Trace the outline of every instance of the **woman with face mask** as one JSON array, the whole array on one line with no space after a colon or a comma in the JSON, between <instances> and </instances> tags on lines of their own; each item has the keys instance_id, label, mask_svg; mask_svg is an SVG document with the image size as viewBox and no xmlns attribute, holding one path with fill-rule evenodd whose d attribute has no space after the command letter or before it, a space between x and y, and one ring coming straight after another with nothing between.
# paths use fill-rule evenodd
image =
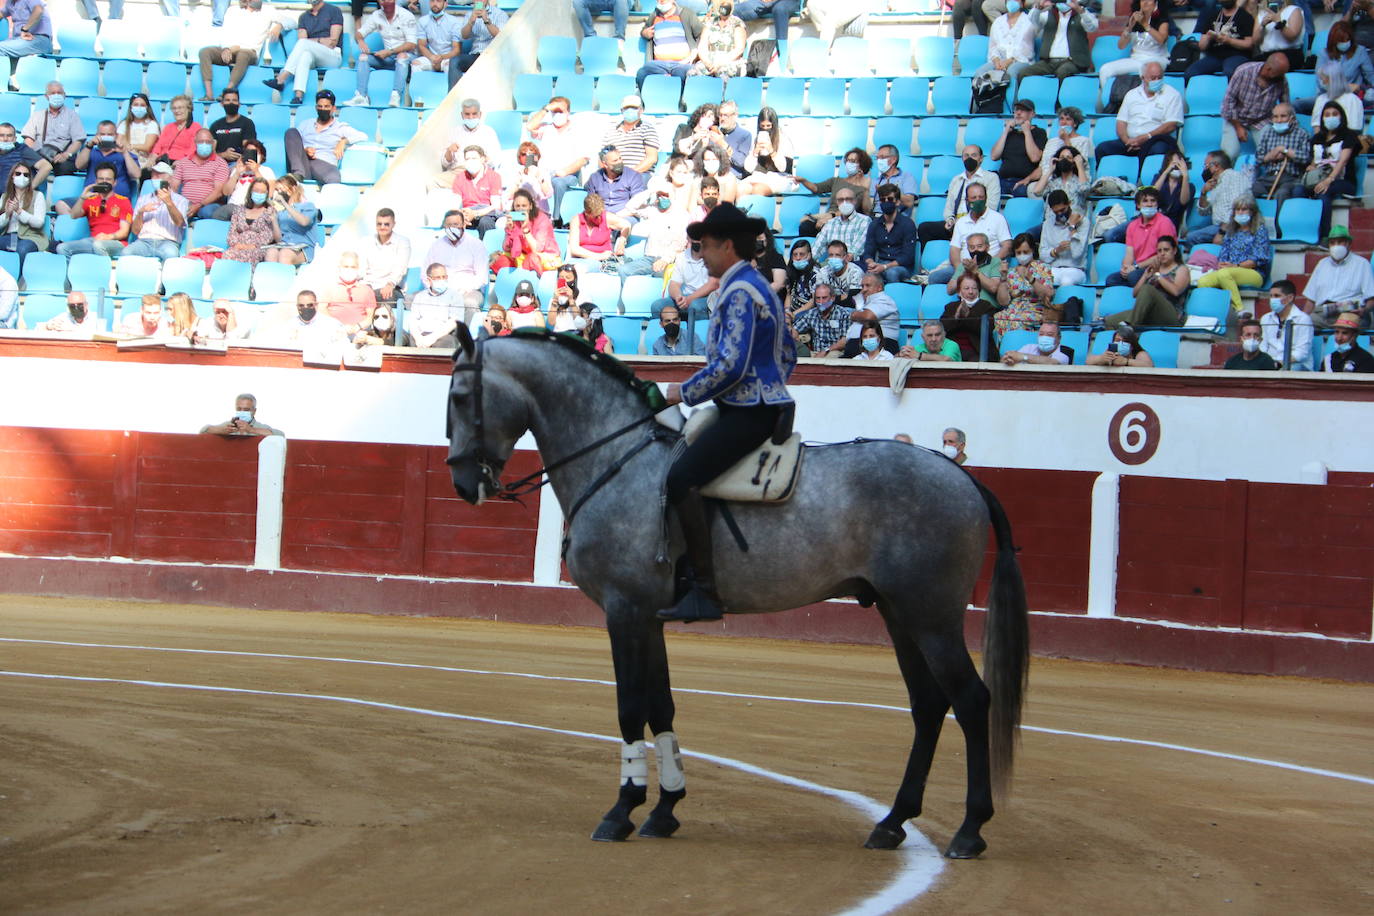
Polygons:
<instances>
[{"instance_id":1,"label":"woman with face mask","mask_svg":"<svg viewBox=\"0 0 1374 916\"><path fill-rule=\"evenodd\" d=\"M158 140L161 130L155 111L146 94L139 92L133 94L125 107L126 115L118 124L118 133L125 146L133 152L139 164L143 177L147 177L147 171L155 160L151 153Z\"/></svg>"},{"instance_id":2,"label":"woman with face mask","mask_svg":"<svg viewBox=\"0 0 1374 916\"><path fill-rule=\"evenodd\" d=\"M548 308L546 323L552 330L562 333L577 333L579 329L577 320L581 315L578 299L579 291L575 270L569 264L560 267L554 293ZM565 271L571 272L571 276L566 276Z\"/></svg>"},{"instance_id":3,"label":"woman with face mask","mask_svg":"<svg viewBox=\"0 0 1374 916\"><path fill-rule=\"evenodd\" d=\"M804 306L811 301L818 267L813 257L811 242L806 239L798 239L792 245L785 270L786 278L784 305L788 311L794 311Z\"/></svg>"},{"instance_id":4,"label":"woman with face mask","mask_svg":"<svg viewBox=\"0 0 1374 916\"><path fill-rule=\"evenodd\" d=\"M716 0L711 5L702 24L702 29L689 71L689 75L708 75L726 78L745 75L746 64L747 32L743 22L735 16L733 0Z\"/></svg>"},{"instance_id":5,"label":"woman with face mask","mask_svg":"<svg viewBox=\"0 0 1374 916\"><path fill-rule=\"evenodd\" d=\"M754 265L765 278L769 279L770 285L780 298L783 297L788 277L788 265L777 249L771 229L765 229L764 233L759 236L756 241L755 256L753 260Z\"/></svg>"},{"instance_id":6,"label":"woman with face mask","mask_svg":"<svg viewBox=\"0 0 1374 916\"><path fill-rule=\"evenodd\" d=\"M805 217L800 221L799 235L813 237L833 218L838 215L852 216L856 212L870 216L874 208L869 173L873 166L873 161L866 151L857 147L845 152L837 176L814 183L798 175L797 182L813 194L830 195L824 210L818 214ZM842 211L836 196L841 189L851 189L855 199Z\"/></svg>"},{"instance_id":7,"label":"woman with face mask","mask_svg":"<svg viewBox=\"0 0 1374 916\"><path fill-rule=\"evenodd\" d=\"M1039 169L1040 177L1032 186L1030 194L1044 199L1055 189L1063 190L1070 199L1072 212L1081 214L1088 213L1088 194L1090 186L1090 167L1088 161L1081 155L1076 147L1061 145L1053 157L1043 157Z\"/></svg>"},{"instance_id":8,"label":"woman with face mask","mask_svg":"<svg viewBox=\"0 0 1374 916\"><path fill-rule=\"evenodd\" d=\"M316 249L315 228L322 218L317 206L306 199L300 182L288 173L277 179L267 203L273 208L280 231L280 241L266 252L265 260L297 265L311 261Z\"/></svg>"},{"instance_id":9,"label":"woman with face mask","mask_svg":"<svg viewBox=\"0 0 1374 916\"><path fill-rule=\"evenodd\" d=\"M1028 233L1022 233L1013 240L1011 261L1003 264L1003 275L998 288L997 299L1001 309L994 318L996 332L999 338L1009 330L1021 328L1030 329L1038 328L1043 320L1056 320L1058 315L1045 315L1045 308L1054 296L1054 283L1048 266L1038 258L1036 241Z\"/></svg>"},{"instance_id":10,"label":"woman with face mask","mask_svg":"<svg viewBox=\"0 0 1374 916\"><path fill-rule=\"evenodd\" d=\"M546 323L534 285L529 280L522 280L516 286L505 310L511 329L530 327L544 328Z\"/></svg>"},{"instance_id":11,"label":"woman with face mask","mask_svg":"<svg viewBox=\"0 0 1374 916\"><path fill-rule=\"evenodd\" d=\"M1367 100L1364 104L1366 108L1374 104L1374 94L1369 91L1374 88L1374 63L1368 50L1356 41L1353 28L1349 20L1341 19L1332 24L1325 45L1318 51L1315 70L1320 74L1330 65L1338 65L1341 71L1341 81L1350 92L1362 95ZM1320 103L1315 95L1293 101L1294 110L1304 115L1320 110Z\"/></svg>"},{"instance_id":12,"label":"woman with face mask","mask_svg":"<svg viewBox=\"0 0 1374 916\"><path fill-rule=\"evenodd\" d=\"M881 324L875 320L868 320L861 323L860 338L860 349L854 354L852 358L859 361L890 361L894 359L893 354L883 347L884 336Z\"/></svg>"},{"instance_id":13,"label":"woman with face mask","mask_svg":"<svg viewBox=\"0 0 1374 916\"><path fill-rule=\"evenodd\" d=\"M1158 204L1160 213L1168 217L1175 226L1183 225L1187 208L1193 197L1188 161L1181 152L1175 151L1166 155L1159 172L1152 183L1158 192ZM1108 242L1124 240L1124 225L1121 239L1107 238Z\"/></svg>"},{"instance_id":14,"label":"woman with face mask","mask_svg":"<svg viewBox=\"0 0 1374 916\"><path fill-rule=\"evenodd\" d=\"M1155 326L1176 326L1181 324L1184 316L1183 307L1192 283L1191 272L1180 258L1177 240L1172 236L1162 236L1157 240L1154 264L1143 272L1134 287L1135 304L1133 308L1109 315L1104 318L1105 327L1114 329L1124 322L1135 328Z\"/></svg>"},{"instance_id":15,"label":"woman with face mask","mask_svg":"<svg viewBox=\"0 0 1374 916\"><path fill-rule=\"evenodd\" d=\"M798 189L800 183L792 173L794 162L792 145L781 129L779 117L774 109L765 107L759 111L752 147L744 162L747 175L741 182L742 193L766 196L789 193Z\"/></svg>"},{"instance_id":16,"label":"woman with face mask","mask_svg":"<svg viewBox=\"0 0 1374 916\"><path fill-rule=\"evenodd\" d=\"M719 118L717 104L706 103L697 107L689 116L687 120L676 129L673 139L673 150L680 155L690 158L694 157L705 148L710 147L729 157L729 146L718 126Z\"/></svg>"},{"instance_id":17,"label":"woman with face mask","mask_svg":"<svg viewBox=\"0 0 1374 916\"><path fill-rule=\"evenodd\" d=\"M1363 102L1344 80L1340 65L1332 61L1316 71L1318 95L1315 97L1312 109L1311 130L1315 133L1321 126L1321 109L1328 103L1339 105L1344 111L1347 127L1358 133L1364 128L1365 120Z\"/></svg>"},{"instance_id":18,"label":"woman with face mask","mask_svg":"<svg viewBox=\"0 0 1374 916\"><path fill-rule=\"evenodd\" d=\"M1104 352L1091 354L1085 360L1086 365L1093 366L1120 367L1128 366L1142 368L1155 366L1153 360L1147 352L1140 348L1138 335L1136 331L1128 326L1118 328L1112 336Z\"/></svg>"},{"instance_id":19,"label":"woman with face mask","mask_svg":"<svg viewBox=\"0 0 1374 916\"><path fill-rule=\"evenodd\" d=\"M533 195L526 189L520 188L513 194L507 218L501 250L492 256L490 268L496 272L510 268L530 270L539 275L548 269L556 268L562 260L552 223L548 215L538 208Z\"/></svg>"},{"instance_id":20,"label":"woman with face mask","mask_svg":"<svg viewBox=\"0 0 1374 916\"><path fill-rule=\"evenodd\" d=\"M414 347L414 341L408 333L398 328L394 312L390 304L382 303L376 307L369 323L359 330L352 340L357 347L371 346Z\"/></svg>"},{"instance_id":21,"label":"woman with face mask","mask_svg":"<svg viewBox=\"0 0 1374 916\"><path fill-rule=\"evenodd\" d=\"M1355 184L1350 173L1350 167L1360 148L1359 134L1347 126L1345 109L1335 102L1327 101L1317 110L1320 126L1313 129L1311 161L1303 177L1303 183L1311 197L1320 199L1323 205L1318 237L1325 238L1329 230L1332 204L1335 197L1354 194Z\"/></svg>"},{"instance_id":22,"label":"woman with face mask","mask_svg":"<svg viewBox=\"0 0 1374 916\"><path fill-rule=\"evenodd\" d=\"M572 222L569 229L568 256L583 262L583 268L604 272L614 272L624 255L632 225L626 220L605 210L604 202L600 195L594 191L587 194L583 202L583 210Z\"/></svg>"},{"instance_id":23,"label":"woman with face mask","mask_svg":"<svg viewBox=\"0 0 1374 916\"><path fill-rule=\"evenodd\" d=\"M46 200L43 194L34 188L34 168L23 162L13 165L0 198L0 250L17 252L21 267L28 254L41 250L46 251L48 246L48 221Z\"/></svg>"},{"instance_id":24,"label":"woman with face mask","mask_svg":"<svg viewBox=\"0 0 1374 916\"><path fill-rule=\"evenodd\" d=\"M266 178L257 178L251 182L242 204L230 206L230 225L228 235L228 249L223 256L228 259L253 264L259 263L266 259L267 247L281 242L281 234L278 219L270 205L272 197L272 185Z\"/></svg>"},{"instance_id":25,"label":"woman with face mask","mask_svg":"<svg viewBox=\"0 0 1374 916\"><path fill-rule=\"evenodd\" d=\"M1167 49L1170 27L1169 15L1165 4L1154 0L1134 0L1130 5L1130 18L1118 41L1118 49L1131 48L1129 57L1102 64L1099 69L1099 77L1102 87L1109 87L1117 77L1138 75L1146 63L1155 62L1167 68L1169 57Z\"/></svg>"},{"instance_id":26,"label":"woman with face mask","mask_svg":"<svg viewBox=\"0 0 1374 916\"><path fill-rule=\"evenodd\" d=\"M1219 255L1217 268L1204 274L1197 283L1198 287L1227 289L1230 294L1232 308L1238 312L1243 308L1239 287L1259 287L1263 285L1273 258L1273 248L1268 236L1264 219L1253 196L1245 194L1235 200L1231 218L1223 228L1224 237Z\"/></svg>"}]
</instances>

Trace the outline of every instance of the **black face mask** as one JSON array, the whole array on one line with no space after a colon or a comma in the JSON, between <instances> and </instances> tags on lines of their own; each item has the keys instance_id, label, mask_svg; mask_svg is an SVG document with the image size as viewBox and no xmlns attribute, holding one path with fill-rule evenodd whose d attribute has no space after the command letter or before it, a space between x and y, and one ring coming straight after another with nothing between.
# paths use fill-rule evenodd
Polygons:
<instances>
[{"instance_id":1,"label":"black face mask","mask_svg":"<svg viewBox=\"0 0 1374 916\"><path fill-rule=\"evenodd\" d=\"M317 313L317 307L313 306L302 306L298 307L298 315L303 322L309 322L313 320Z\"/></svg>"},{"instance_id":2,"label":"black face mask","mask_svg":"<svg viewBox=\"0 0 1374 916\"><path fill-rule=\"evenodd\" d=\"M980 164L979 160L969 157L964 157L963 163L967 172L972 173L976 171Z\"/></svg>"},{"instance_id":3,"label":"black face mask","mask_svg":"<svg viewBox=\"0 0 1374 916\"><path fill-rule=\"evenodd\" d=\"M708 210L713 209L718 203L718 197L702 197L703 206Z\"/></svg>"},{"instance_id":4,"label":"black face mask","mask_svg":"<svg viewBox=\"0 0 1374 916\"><path fill-rule=\"evenodd\" d=\"M1057 161L1057 169L1058 173L1065 175L1071 174L1076 171L1074 161L1067 159Z\"/></svg>"},{"instance_id":5,"label":"black face mask","mask_svg":"<svg viewBox=\"0 0 1374 916\"><path fill-rule=\"evenodd\" d=\"M617 177L623 174L624 170L623 164L607 165L607 169L610 174Z\"/></svg>"},{"instance_id":6,"label":"black face mask","mask_svg":"<svg viewBox=\"0 0 1374 916\"><path fill-rule=\"evenodd\" d=\"M71 304L68 306L70 315L77 321L83 321L87 314L87 308L85 304Z\"/></svg>"},{"instance_id":7,"label":"black face mask","mask_svg":"<svg viewBox=\"0 0 1374 916\"><path fill-rule=\"evenodd\" d=\"M327 123L333 119L333 111L321 108L317 108L317 119L323 123Z\"/></svg>"},{"instance_id":8,"label":"black face mask","mask_svg":"<svg viewBox=\"0 0 1374 916\"><path fill-rule=\"evenodd\" d=\"M1204 168L1202 172L1202 176L1205 181L1210 180L1214 174L1214 170L1211 168Z\"/></svg>"},{"instance_id":9,"label":"black face mask","mask_svg":"<svg viewBox=\"0 0 1374 916\"><path fill-rule=\"evenodd\" d=\"M678 335L680 328L680 321L676 320L664 321L663 326L665 335L669 337L675 337Z\"/></svg>"},{"instance_id":10,"label":"black face mask","mask_svg":"<svg viewBox=\"0 0 1374 916\"><path fill-rule=\"evenodd\" d=\"M237 116L240 110L240 103L224 103L222 106L226 116L231 118Z\"/></svg>"},{"instance_id":11,"label":"black face mask","mask_svg":"<svg viewBox=\"0 0 1374 916\"><path fill-rule=\"evenodd\" d=\"M755 247L756 254L760 255L764 254L767 249L767 244L766 240L760 240L756 242L756 249Z\"/></svg>"}]
</instances>

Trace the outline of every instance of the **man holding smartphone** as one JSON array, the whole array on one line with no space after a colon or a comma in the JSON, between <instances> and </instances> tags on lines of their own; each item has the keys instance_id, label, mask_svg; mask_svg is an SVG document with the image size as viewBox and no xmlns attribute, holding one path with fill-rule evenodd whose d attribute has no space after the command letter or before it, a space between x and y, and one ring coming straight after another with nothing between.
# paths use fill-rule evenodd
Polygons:
<instances>
[{"instance_id":1,"label":"man holding smartphone","mask_svg":"<svg viewBox=\"0 0 1374 916\"><path fill-rule=\"evenodd\" d=\"M235 400L235 414L223 423L205 426L200 430L200 434L210 434L231 437L256 436L256 437L283 436L282 432L256 420L256 397L249 392L237 396Z\"/></svg>"}]
</instances>

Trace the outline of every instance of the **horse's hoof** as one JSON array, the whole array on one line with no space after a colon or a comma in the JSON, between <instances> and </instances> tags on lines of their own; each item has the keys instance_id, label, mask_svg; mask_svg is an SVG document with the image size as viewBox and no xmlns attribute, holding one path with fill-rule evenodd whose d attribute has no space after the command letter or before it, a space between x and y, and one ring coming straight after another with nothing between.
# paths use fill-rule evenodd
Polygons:
<instances>
[{"instance_id":1,"label":"horse's hoof","mask_svg":"<svg viewBox=\"0 0 1374 916\"><path fill-rule=\"evenodd\" d=\"M680 828L680 821L672 814L662 815L652 812L639 831L639 836L647 838L669 838Z\"/></svg>"},{"instance_id":2,"label":"horse's hoof","mask_svg":"<svg viewBox=\"0 0 1374 916\"><path fill-rule=\"evenodd\" d=\"M879 824L875 826L865 844L865 848L874 849L885 849L889 850L898 848L907 836L904 829L900 827L895 828Z\"/></svg>"},{"instance_id":3,"label":"horse's hoof","mask_svg":"<svg viewBox=\"0 0 1374 916\"><path fill-rule=\"evenodd\" d=\"M971 837L966 837L960 834L955 836L945 851L945 856L952 859L969 859L977 857L986 850L987 844L980 836L975 834Z\"/></svg>"},{"instance_id":4,"label":"horse's hoof","mask_svg":"<svg viewBox=\"0 0 1374 916\"><path fill-rule=\"evenodd\" d=\"M594 841L603 842L624 842L634 830L634 824L627 819L619 820L605 819L598 826L591 837Z\"/></svg>"}]
</instances>

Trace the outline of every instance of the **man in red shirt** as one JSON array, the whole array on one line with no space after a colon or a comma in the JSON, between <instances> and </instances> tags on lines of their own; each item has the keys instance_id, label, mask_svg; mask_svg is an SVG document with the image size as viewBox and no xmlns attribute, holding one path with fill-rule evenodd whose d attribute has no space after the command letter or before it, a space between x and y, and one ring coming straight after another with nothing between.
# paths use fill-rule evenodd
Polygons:
<instances>
[{"instance_id":1,"label":"man in red shirt","mask_svg":"<svg viewBox=\"0 0 1374 916\"><path fill-rule=\"evenodd\" d=\"M95 253L117 258L122 253L129 235L133 211L130 199L113 192L116 175L113 166L103 165L97 167L94 184L87 187L79 199L78 209L88 222L91 237L60 243L55 252L68 257L80 253Z\"/></svg>"},{"instance_id":2,"label":"man in red shirt","mask_svg":"<svg viewBox=\"0 0 1374 916\"><path fill-rule=\"evenodd\" d=\"M471 144L463 150L464 169L454 178L451 191L461 199L460 205L468 228L474 228L483 233L495 227L496 221L502 214L500 208L502 193L502 184L500 176L495 170L489 167L482 148Z\"/></svg>"},{"instance_id":3,"label":"man in red shirt","mask_svg":"<svg viewBox=\"0 0 1374 916\"><path fill-rule=\"evenodd\" d=\"M208 207L205 215L209 215L216 209L215 204L224 198L222 188L229 176L229 168L227 162L215 153L215 136L207 129L203 128L196 132L194 153L190 156L176 161L173 176L169 181L170 190L178 193L191 203L185 216L189 221L204 207Z\"/></svg>"},{"instance_id":4,"label":"man in red shirt","mask_svg":"<svg viewBox=\"0 0 1374 916\"><path fill-rule=\"evenodd\" d=\"M351 336L362 326L369 324L376 307L375 293L362 279L359 256L353 251L342 252L339 258L338 283L326 290L323 298L326 313L343 325L346 332Z\"/></svg>"}]
</instances>

